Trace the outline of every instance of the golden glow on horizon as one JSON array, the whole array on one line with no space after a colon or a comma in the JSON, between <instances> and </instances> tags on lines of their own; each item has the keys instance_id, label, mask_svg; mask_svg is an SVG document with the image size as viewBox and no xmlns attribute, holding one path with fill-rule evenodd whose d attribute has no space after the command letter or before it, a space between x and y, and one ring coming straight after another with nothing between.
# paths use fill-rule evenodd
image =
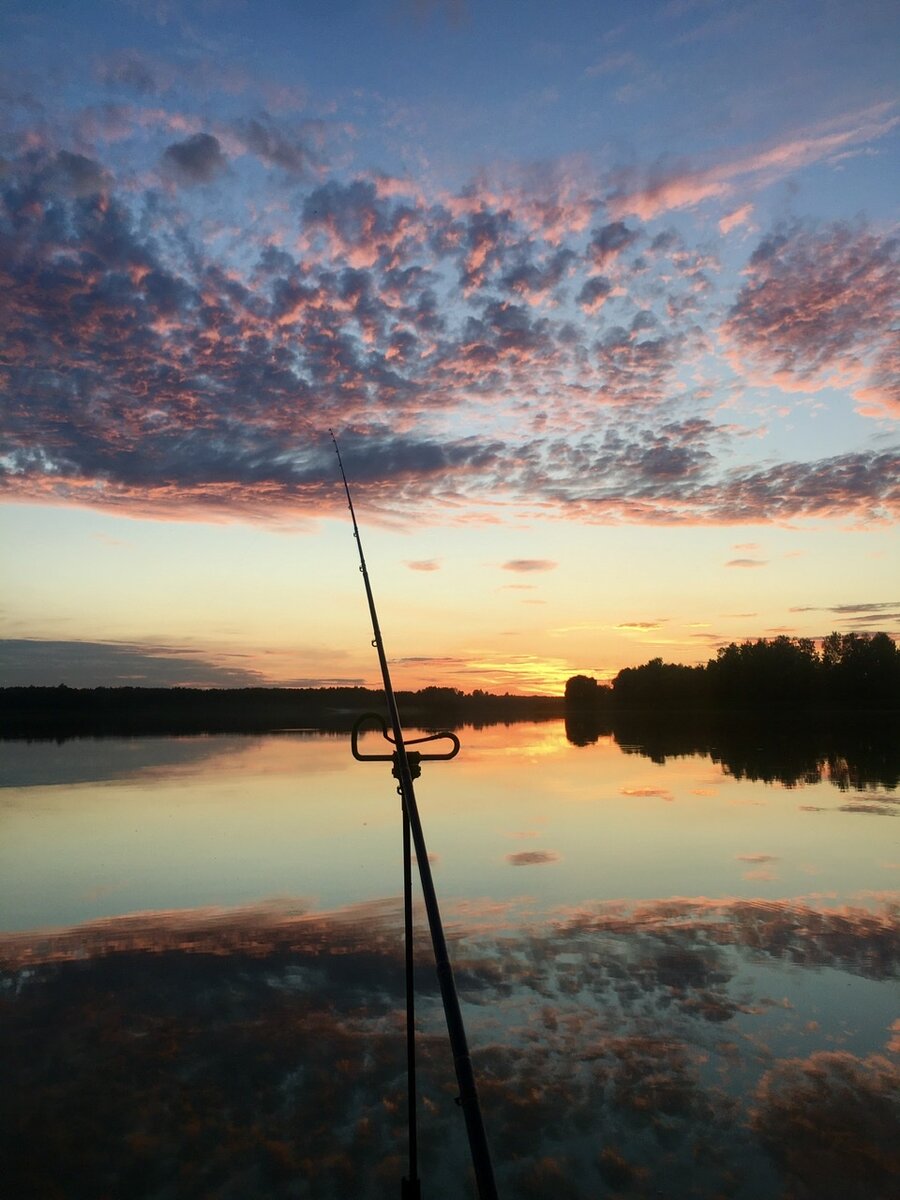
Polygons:
<instances>
[{"instance_id":1,"label":"golden glow on horizon","mask_svg":"<svg viewBox=\"0 0 900 1200\"><path fill-rule=\"evenodd\" d=\"M572 674L588 674L602 681L654 657L690 664L706 662L723 643L783 632L819 638L833 629L862 628L854 614L823 606L890 598L900 584L891 530L831 531L775 528L662 530L647 526L586 528L574 522L543 522L520 528L366 530L366 550L394 682L400 690L435 685L513 694L560 694ZM159 659L197 665L191 681L203 686L356 684L378 688L380 679L352 538L344 521L324 522L316 534L288 534L248 524L199 525L131 520L78 509L32 509L5 505L0 516L15 515L7 540L9 567L5 636L125 646ZM751 538L768 565L753 572L730 570L725 565ZM557 562L552 570L513 573L503 564L520 560ZM209 678L208 665L236 673L234 681ZM138 674L126 679L100 674L92 683L142 682ZM407 564L438 560L437 570L420 571ZM71 677L26 682L72 683Z\"/></svg>"}]
</instances>

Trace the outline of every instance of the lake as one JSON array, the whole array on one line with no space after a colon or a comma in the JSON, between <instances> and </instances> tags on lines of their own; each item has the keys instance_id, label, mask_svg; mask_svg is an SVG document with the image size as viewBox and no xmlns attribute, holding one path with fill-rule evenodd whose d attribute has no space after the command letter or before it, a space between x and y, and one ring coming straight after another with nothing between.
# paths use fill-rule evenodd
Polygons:
<instances>
[{"instance_id":1,"label":"lake","mask_svg":"<svg viewBox=\"0 0 900 1200\"><path fill-rule=\"evenodd\" d=\"M462 753L452 762L426 763L416 788L501 1195L511 1200L549 1197L893 1197L900 1185L899 875L897 747L869 746L860 759L788 742L781 757L756 736L699 754L639 733L587 734L549 722L461 729ZM3 742L0 769L0 956L3 968L3 1155L13 1194L23 1197L222 1197L396 1197L405 1168L406 1138L400 810L388 764L354 762L347 736L297 731L275 735ZM416 891L420 1171L427 1200L475 1195L425 918ZM380 738L366 735L363 750L381 752Z\"/></svg>"}]
</instances>

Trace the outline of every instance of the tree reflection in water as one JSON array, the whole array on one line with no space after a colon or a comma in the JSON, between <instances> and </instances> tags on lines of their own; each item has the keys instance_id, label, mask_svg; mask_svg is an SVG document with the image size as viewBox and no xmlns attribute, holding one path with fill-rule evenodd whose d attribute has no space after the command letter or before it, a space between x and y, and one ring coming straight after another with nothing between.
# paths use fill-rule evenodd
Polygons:
<instances>
[{"instance_id":1,"label":"tree reflection in water","mask_svg":"<svg viewBox=\"0 0 900 1200\"><path fill-rule=\"evenodd\" d=\"M829 780L841 790L896 789L900 786L900 724L895 714L868 715L865 720L854 721L845 717L831 721L788 720L782 715L770 722L757 716L716 720L713 716L688 715L680 719L671 713L657 715L617 714L610 718L572 709L566 716L566 736L572 744L585 747L610 734L625 753L645 756L657 763L664 763L668 758L707 754L735 778L795 787Z\"/></svg>"}]
</instances>

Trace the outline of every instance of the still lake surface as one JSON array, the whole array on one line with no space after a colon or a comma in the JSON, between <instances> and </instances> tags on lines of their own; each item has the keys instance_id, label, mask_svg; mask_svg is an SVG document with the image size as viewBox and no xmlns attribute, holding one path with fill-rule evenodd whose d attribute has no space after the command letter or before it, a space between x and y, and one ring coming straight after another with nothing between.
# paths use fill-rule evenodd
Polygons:
<instances>
[{"instance_id":1,"label":"still lake surface","mask_svg":"<svg viewBox=\"0 0 900 1200\"><path fill-rule=\"evenodd\" d=\"M900 914L900 795L892 772L856 772L839 757L761 780L720 756L655 754L602 735L587 745L571 744L561 721L460 730L463 750L454 762L425 764L417 792L502 1197L890 1197L900 1188L898 1100ZM15 1194L25 1197L396 1197L405 1164L400 810L388 764L357 764L346 736L295 732L261 737L135 738L3 743L0 765L0 959L3 970L3 1136ZM417 967L420 1043L420 1170L429 1200L475 1195L423 914L417 909ZM374 734L363 750L382 750Z\"/></svg>"}]
</instances>

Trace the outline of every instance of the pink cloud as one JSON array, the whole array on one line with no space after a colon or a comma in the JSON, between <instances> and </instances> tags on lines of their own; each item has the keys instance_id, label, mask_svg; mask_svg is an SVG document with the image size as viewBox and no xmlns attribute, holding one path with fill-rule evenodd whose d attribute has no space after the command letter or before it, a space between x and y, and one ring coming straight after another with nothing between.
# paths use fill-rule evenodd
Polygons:
<instances>
[{"instance_id":1,"label":"pink cloud","mask_svg":"<svg viewBox=\"0 0 900 1200\"><path fill-rule=\"evenodd\" d=\"M610 212L615 218L634 214L646 220L654 219L665 212L695 206L707 200L729 198L740 180L743 187L764 187L803 167L829 159L841 150L862 145L887 135L898 125L900 118L891 114L889 105L880 105L861 113L851 114L831 127L814 129L746 156L705 168L675 168L667 173L659 173L641 187L612 196L609 201Z\"/></svg>"},{"instance_id":2,"label":"pink cloud","mask_svg":"<svg viewBox=\"0 0 900 1200\"><path fill-rule=\"evenodd\" d=\"M817 391L827 385L852 390L865 414L883 415L900 410L900 389L894 371L900 360L891 332L897 311L900 241L863 226L838 224L818 230L793 227L765 238L752 255L746 271L747 280L721 329L730 363L750 381L791 391Z\"/></svg>"},{"instance_id":3,"label":"pink cloud","mask_svg":"<svg viewBox=\"0 0 900 1200\"><path fill-rule=\"evenodd\" d=\"M744 225L748 224L754 210L753 204L748 202L738 208L719 220L718 227L722 234L726 235L734 229Z\"/></svg>"},{"instance_id":4,"label":"pink cloud","mask_svg":"<svg viewBox=\"0 0 900 1200\"><path fill-rule=\"evenodd\" d=\"M292 225L263 228L257 260L241 271L214 248L239 232L218 220L181 255L162 209L154 232L136 218L136 199L100 161L37 150L9 164L2 202L20 236L4 245L4 361L11 399L5 495L35 502L101 506L148 517L309 521L341 508L322 431L330 423L350 438L356 489L375 519L398 522L415 513L456 522L499 521L506 505L593 523L753 522L835 514L884 520L897 506L896 457L889 451L850 452L825 460L728 470L720 453L741 431L705 418L673 419L678 398L702 409L712 394L706 383L684 393L685 378L712 350L700 324L719 264L669 231L655 236L616 219L593 227L586 246L554 247L550 233L597 211L568 179L540 171L529 196L526 172L504 188L476 184L451 207L408 194L404 183L366 177L306 186ZM892 242L860 226L848 232L791 230L764 240L751 259L745 284L723 330L726 347L762 377L815 388L821 378L853 378L867 410L887 412L895 364L886 344ZM206 133L194 126L167 138L182 182L233 189L248 154L283 171L306 169L303 146L271 117ZM500 415L496 438L449 436L489 413ZM847 291L837 315L810 302L838 287ZM507 563L508 571L550 570L550 559ZM811 314L817 337L807 340L791 307ZM784 303L774 329L767 294ZM193 200L174 188L166 204ZM593 273L601 259L616 280Z\"/></svg>"}]
</instances>

